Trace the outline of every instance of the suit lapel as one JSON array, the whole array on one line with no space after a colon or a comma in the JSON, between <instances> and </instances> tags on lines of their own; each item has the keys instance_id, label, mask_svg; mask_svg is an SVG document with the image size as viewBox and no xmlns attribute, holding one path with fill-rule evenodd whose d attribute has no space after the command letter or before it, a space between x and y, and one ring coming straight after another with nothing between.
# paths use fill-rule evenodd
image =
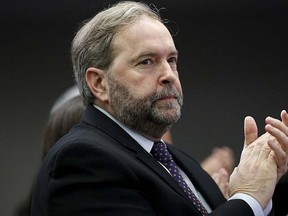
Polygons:
<instances>
[{"instance_id":1,"label":"suit lapel","mask_svg":"<svg viewBox=\"0 0 288 216\"><path fill-rule=\"evenodd\" d=\"M165 169L160 163L155 159L140 145L124 130L116 123L107 116L98 110L92 105L88 105L83 117L82 121L87 124L92 125L105 133L109 136L114 138L117 142L122 145L134 152L135 152L137 158L145 164L154 172L165 182L179 194L190 202L187 196L182 189L169 173Z\"/></svg>"},{"instance_id":2,"label":"suit lapel","mask_svg":"<svg viewBox=\"0 0 288 216\"><path fill-rule=\"evenodd\" d=\"M165 182L179 194L184 198L190 202L190 201L185 193L179 185L174 179L162 165L154 158L144 150L146 152L142 153L142 151L137 152L137 155L138 159L148 166L152 170Z\"/></svg>"}]
</instances>

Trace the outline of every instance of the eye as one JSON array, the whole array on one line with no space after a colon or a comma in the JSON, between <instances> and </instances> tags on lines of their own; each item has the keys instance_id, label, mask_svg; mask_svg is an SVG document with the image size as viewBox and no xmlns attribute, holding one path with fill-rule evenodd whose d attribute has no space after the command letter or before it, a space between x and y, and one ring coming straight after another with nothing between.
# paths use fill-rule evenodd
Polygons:
<instances>
[{"instance_id":1,"label":"eye","mask_svg":"<svg viewBox=\"0 0 288 216\"><path fill-rule=\"evenodd\" d=\"M179 60L175 57L172 57L168 59L168 62L172 64L177 64L177 60Z\"/></svg>"},{"instance_id":2,"label":"eye","mask_svg":"<svg viewBox=\"0 0 288 216\"><path fill-rule=\"evenodd\" d=\"M150 59L146 59L142 61L138 64L144 65L148 65L152 63L152 60Z\"/></svg>"}]
</instances>

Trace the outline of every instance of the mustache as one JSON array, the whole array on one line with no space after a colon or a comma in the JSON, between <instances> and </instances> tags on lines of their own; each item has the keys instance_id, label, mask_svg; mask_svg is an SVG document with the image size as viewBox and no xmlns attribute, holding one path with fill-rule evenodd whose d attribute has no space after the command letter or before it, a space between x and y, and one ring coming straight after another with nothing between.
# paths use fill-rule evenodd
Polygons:
<instances>
[{"instance_id":1,"label":"mustache","mask_svg":"<svg viewBox=\"0 0 288 216\"><path fill-rule=\"evenodd\" d=\"M150 98L150 100L152 103L162 98L167 97L172 97L176 98L179 104L182 105L183 103L183 94L178 91L175 87L167 87L165 88L161 91L152 95Z\"/></svg>"}]
</instances>

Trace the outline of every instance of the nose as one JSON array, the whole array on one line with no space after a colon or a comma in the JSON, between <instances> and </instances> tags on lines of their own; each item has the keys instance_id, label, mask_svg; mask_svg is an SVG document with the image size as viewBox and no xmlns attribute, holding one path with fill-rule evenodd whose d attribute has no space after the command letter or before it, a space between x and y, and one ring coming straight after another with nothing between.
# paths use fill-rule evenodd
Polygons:
<instances>
[{"instance_id":1,"label":"nose","mask_svg":"<svg viewBox=\"0 0 288 216\"><path fill-rule=\"evenodd\" d=\"M161 85L165 85L172 84L174 83L177 78L178 80L178 73L176 69L177 68L172 68L170 64L166 62L166 64L162 65L161 72L160 80L159 80Z\"/></svg>"}]
</instances>

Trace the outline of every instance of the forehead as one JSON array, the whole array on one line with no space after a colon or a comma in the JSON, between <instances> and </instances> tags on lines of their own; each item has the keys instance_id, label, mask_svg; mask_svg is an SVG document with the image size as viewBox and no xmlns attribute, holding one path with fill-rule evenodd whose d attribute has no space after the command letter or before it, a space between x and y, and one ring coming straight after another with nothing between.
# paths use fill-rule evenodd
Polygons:
<instances>
[{"instance_id":1,"label":"forehead","mask_svg":"<svg viewBox=\"0 0 288 216\"><path fill-rule=\"evenodd\" d=\"M156 19L146 16L141 16L136 19L133 23L124 27L120 28L115 36L114 41L115 48L122 50L132 51L134 53L143 49L149 49L156 50L159 48L163 49L164 47L169 50L176 52L176 50L173 39L169 31L163 23Z\"/></svg>"}]
</instances>

